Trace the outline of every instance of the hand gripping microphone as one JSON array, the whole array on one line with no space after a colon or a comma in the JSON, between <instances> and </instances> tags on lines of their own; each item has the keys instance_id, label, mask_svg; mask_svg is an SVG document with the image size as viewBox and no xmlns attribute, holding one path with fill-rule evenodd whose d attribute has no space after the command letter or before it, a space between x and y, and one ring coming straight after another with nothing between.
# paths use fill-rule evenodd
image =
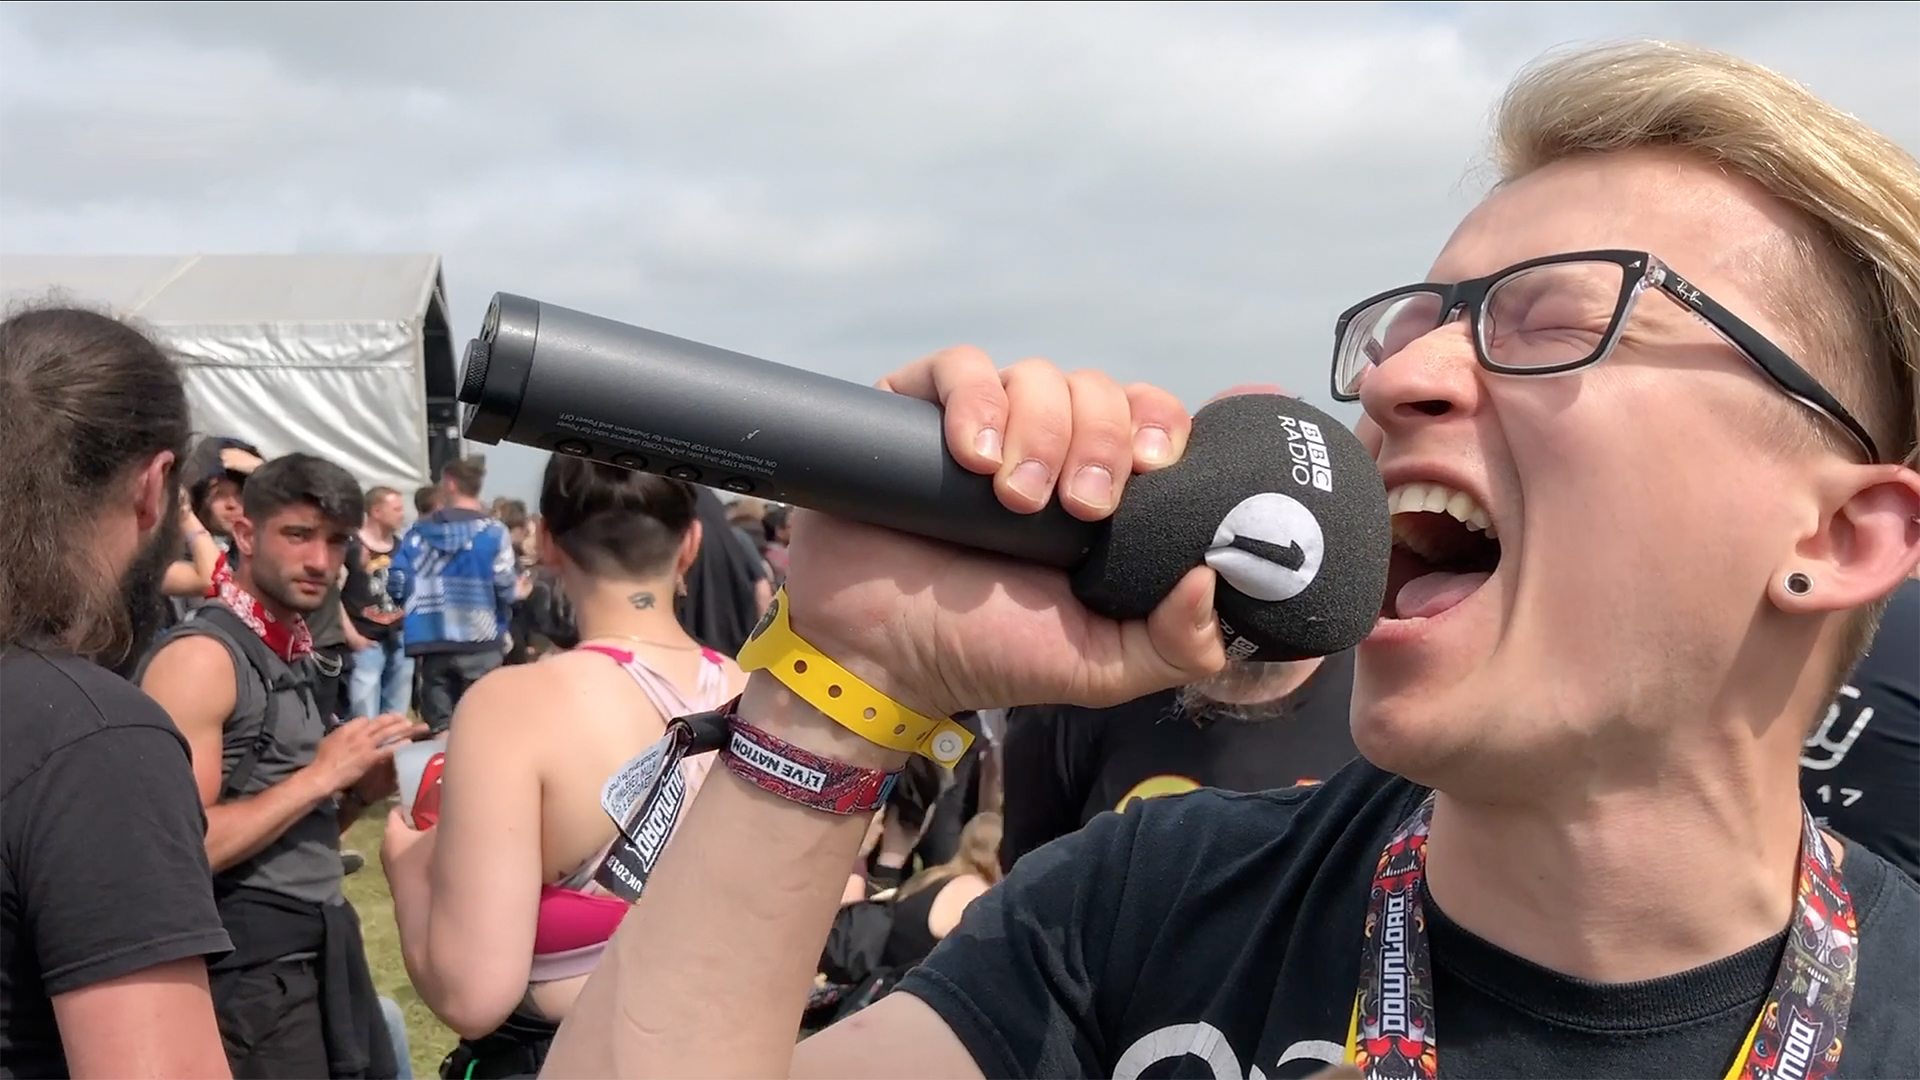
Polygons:
<instances>
[{"instance_id":1,"label":"hand gripping microphone","mask_svg":"<svg viewBox=\"0 0 1920 1080\"><path fill-rule=\"evenodd\" d=\"M1144 618L1193 566L1206 562L1220 574L1215 603L1230 658L1275 662L1328 655L1356 645L1372 630L1383 604L1391 540L1384 485L1366 449L1345 426L1303 402L1278 394L1221 398L1195 414L1188 449L1174 466L1129 478L1116 511L1102 522L1082 522L1054 503L1034 514L1020 514L1000 504L991 479L963 469L946 450L942 413L937 405L502 292L493 297L479 337L468 345L460 394L465 438L485 444L513 442L788 503L822 513L1067 570L1074 594L1094 612L1116 619Z\"/></svg>"}]
</instances>

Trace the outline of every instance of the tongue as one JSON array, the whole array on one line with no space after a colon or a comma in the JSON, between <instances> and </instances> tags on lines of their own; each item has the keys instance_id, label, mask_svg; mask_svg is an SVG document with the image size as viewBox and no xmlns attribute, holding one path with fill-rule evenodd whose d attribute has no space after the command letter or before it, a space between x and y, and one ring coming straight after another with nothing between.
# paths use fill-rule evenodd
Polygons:
<instances>
[{"instance_id":1,"label":"tongue","mask_svg":"<svg viewBox=\"0 0 1920 1080\"><path fill-rule=\"evenodd\" d=\"M1444 572L1432 572L1408 581L1398 592L1395 605L1396 616L1401 619L1427 618L1441 614L1459 603L1485 583L1491 572L1458 573Z\"/></svg>"}]
</instances>

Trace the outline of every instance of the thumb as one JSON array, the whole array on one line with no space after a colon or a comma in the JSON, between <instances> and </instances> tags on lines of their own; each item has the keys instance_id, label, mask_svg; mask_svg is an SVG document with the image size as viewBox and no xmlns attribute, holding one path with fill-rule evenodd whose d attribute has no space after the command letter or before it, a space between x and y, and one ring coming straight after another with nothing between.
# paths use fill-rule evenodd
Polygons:
<instances>
[{"instance_id":1,"label":"thumb","mask_svg":"<svg viewBox=\"0 0 1920 1080\"><path fill-rule=\"evenodd\" d=\"M1225 666L1226 657L1213 606L1217 577L1212 569L1201 565L1188 573L1143 622L1132 622L1122 625L1122 695L1115 700L1124 701L1173 686L1182 686L1216 674Z\"/></svg>"}]
</instances>

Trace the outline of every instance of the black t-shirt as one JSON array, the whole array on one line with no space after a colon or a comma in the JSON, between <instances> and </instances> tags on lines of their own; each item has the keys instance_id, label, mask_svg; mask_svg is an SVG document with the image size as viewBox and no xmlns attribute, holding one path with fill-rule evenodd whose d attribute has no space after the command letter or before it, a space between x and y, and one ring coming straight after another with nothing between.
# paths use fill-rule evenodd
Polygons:
<instances>
[{"instance_id":1,"label":"black t-shirt","mask_svg":"<svg viewBox=\"0 0 1920 1080\"><path fill-rule=\"evenodd\" d=\"M187 744L161 708L134 686L102 668L75 658L11 647L0 655L0 950L0 1076L64 1076L67 1068L51 998L183 957L224 955L232 946L216 909L204 845L206 821L193 777Z\"/></svg>"},{"instance_id":2,"label":"black t-shirt","mask_svg":"<svg viewBox=\"0 0 1920 1080\"><path fill-rule=\"evenodd\" d=\"M319 649L344 646L346 641L344 622L341 616L343 587L337 585L330 589L324 601L316 610L304 616L304 620L312 637L314 646Z\"/></svg>"},{"instance_id":3,"label":"black t-shirt","mask_svg":"<svg viewBox=\"0 0 1920 1080\"><path fill-rule=\"evenodd\" d=\"M342 600L356 630L370 641L380 642L387 639L404 618L404 609L388 595L387 580L397 539L384 551L374 550L358 535L349 538L346 560L347 576L342 592Z\"/></svg>"},{"instance_id":4,"label":"black t-shirt","mask_svg":"<svg viewBox=\"0 0 1920 1080\"><path fill-rule=\"evenodd\" d=\"M899 984L939 1012L988 1077L1304 1077L1341 1058L1356 990L1368 890L1380 853L1427 792L1360 759L1320 786L1251 794L1205 791L1137 802L1035 852L967 911L959 928ZM1692 972L1633 984L1601 985L1560 976L1493 946L1449 922L1428 898L1441 1077L1722 1077L1769 992L1786 933ZM1860 926L1858 980L1839 1077L1920 1077L1920 1040L1912 1033L1920 1007L1920 887L1856 844L1849 843L1842 866Z\"/></svg>"},{"instance_id":5,"label":"black t-shirt","mask_svg":"<svg viewBox=\"0 0 1920 1080\"><path fill-rule=\"evenodd\" d=\"M696 512L703 529L698 555L686 575L687 593L677 605L678 620L692 637L729 657L737 654L759 621L759 609L753 592L757 583L768 578L764 562L742 545L736 529L727 520L725 507L709 487L695 486Z\"/></svg>"},{"instance_id":6,"label":"black t-shirt","mask_svg":"<svg viewBox=\"0 0 1920 1080\"><path fill-rule=\"evenodd\" d=\"M1285 714L1256 720L1196 715L1181 708L1177 692L1168 690L1109 709L1051 706L1014 709L1009 714L1003 747L1004 827L1001 861L1004 868L1051 840L1076 830L1102 812L1121 809L1127 801L1209 787L1232 791L1256 791L1290 787L1326 779L1357 756L1348 719L1354 660L1348 651L1328 658L1285 701Z\"/></svg>"},{"instance_id":7,"label":"black t-shirt","mask_svg":"<svg viewBox=\"0 0 1920 1080\"><path fill-rule=\"evenodd\" d=\"M1920 581L1909 580L1897 591L1871 647L1802 751L1801 794L1822 824L1885 857L1909 876L1920 879Z\"/></svg>"}]
</instances>

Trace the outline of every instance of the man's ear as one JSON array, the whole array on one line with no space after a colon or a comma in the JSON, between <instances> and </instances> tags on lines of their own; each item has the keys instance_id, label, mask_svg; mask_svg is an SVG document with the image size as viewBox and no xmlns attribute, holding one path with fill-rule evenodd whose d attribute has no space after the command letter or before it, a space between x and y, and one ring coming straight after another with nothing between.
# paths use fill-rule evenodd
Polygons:
<instances>
[{"instance_id":1,"label":"man's ear","mask_svg":"<svg viewBox=\"0 0 1920 1080\"><path fill-rule=\"evenodd\" d=\"M169 481L175 462L175 454L170 450L163 450L138 469L133 477L131 493L138 529L144 534L158 525L166 514L177 512L177 502L170 502L168 498Z\"/></svg>"},{"instance_id":2,"label":"man's ear","mask_svg":"<svg viewBox=\"0 0 1920 1080\"><path fill-rule=\"evenodd\" d=\"M257 538L255 523L244 514L233 521L231 529L231 536L235 546L243 557L250 560L254 557Z\"/></svg>"},{"instance_id":3,"label":"man's ear","mask_svg":"<svg viewBox=\"0 0 1920 1080\"><path fill-rule=\"evenodd\" d=\"M1797 614L1846 610L1869 604L1889 594L1920 565L1920 473L1899 465L1878 465L1837 470L1823 491L1826 512L1817 532L1804 538L1776 570L1768 596L1779 609Z\"/></svg>"}]
</instances>

